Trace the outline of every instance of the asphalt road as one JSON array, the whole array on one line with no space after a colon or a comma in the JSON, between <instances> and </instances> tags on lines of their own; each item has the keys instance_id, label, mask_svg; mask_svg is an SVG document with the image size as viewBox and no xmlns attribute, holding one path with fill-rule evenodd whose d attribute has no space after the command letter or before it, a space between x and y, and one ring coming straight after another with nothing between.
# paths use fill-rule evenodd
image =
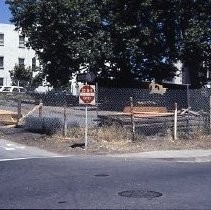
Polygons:
<instances>
[{"instance_id":1,"label":"asphalt road","mask_svg":"<svg viewBox=\"0 0 211 210\"><path fill-rule=\"evenodd\" d=\"M56 157L60 156L59 154L48 152L44 150L39 149L34 147L27 146L13 142L4 139L0 139L0 162L2 161L6 161L23 159L42 158L52 157Z\"/></svg>"},{"instance_id":2,"label":"asphalt road","mask_svg":"<svg viewBox=\"0 0 211 210\"><path fill-rule=\"evenodd\" d=\"M181 163L173 161L154 160L133 158L127 159L121 157L89 156L79 156L59 157L55 154L28 147L23 148L17 147L21 145L8 145L8 141L1 141L0 156L0 209L86 209L169 209L211 209L211 163ZM125 197L120 195L130 196ZM9 150L4 148L10 148Z\"/></svg>"}]
</instances>

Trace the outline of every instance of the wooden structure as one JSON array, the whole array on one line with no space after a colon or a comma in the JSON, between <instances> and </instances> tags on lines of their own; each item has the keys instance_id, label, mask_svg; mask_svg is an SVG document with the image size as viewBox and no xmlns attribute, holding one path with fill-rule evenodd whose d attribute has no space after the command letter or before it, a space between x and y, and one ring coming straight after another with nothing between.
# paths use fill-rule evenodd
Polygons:
<instances>
[{"instance_id":1,"label":"wooden structure","mask_svg":"<svg viewBox=\"0 0 211 210\"><path fill-rule=\"evenodd\" d=\"M134 112L147 112L160 113L164 113L168 111L166 107L156 106L134 106L133 108ZM125 106L123 110L123 113L130 113L130 106Z\"/></svg>"},{"instance_id":2,"label":"wooden structure","mask_svg":"<svg viewBox=\"0 0 211 210\"><path fill-rule=\"evenodd\" d=\"M134 105L133 110L134 117L153 117L172 116L175 114L172 112L168 112L167 108L166 107L156 106L135 106ZM126 106L125 108L124 106L123 113L121 114L126 115L131 115L131 110L130 106Z\"/></svg>"},{"instance_id":3,"label":"wooden structure","mask_svg":"<svg viewBox=\"0 0 211 210\"><path fill-rule=\"evenodd\" d=\"M131 112L131 106L127 106L123 108L123 112L116 113L107 115L105 114L98 115L98 118L101 124L111 125L114 124L125 127L131 127L132 123L131 120L131 116L133 113L133 120L135 124L136 129L136 133L139 133L148 135L152 135L158 133L166 133L167 129L173 130L174 126L174 120L175 114L173 111L169 112L166 107L156 106L133 106L133 112ZM207 131L209 124L208 113L196 112L189 109L183 109L177 112L177 120L178 132L183 133L195 132L201 130Z\"/></svg>"},{"instance_id":4,"label":"wooden structure","mask_svg":"<svg viewBox=\"0 0 211 210\"><path fill-rule=\"evenodd\" d=\"M9 125L16 124L18 120L18 113L10 111L4 110L0 110L0 123L4 125Z\"/></svg>"}]
</instances>

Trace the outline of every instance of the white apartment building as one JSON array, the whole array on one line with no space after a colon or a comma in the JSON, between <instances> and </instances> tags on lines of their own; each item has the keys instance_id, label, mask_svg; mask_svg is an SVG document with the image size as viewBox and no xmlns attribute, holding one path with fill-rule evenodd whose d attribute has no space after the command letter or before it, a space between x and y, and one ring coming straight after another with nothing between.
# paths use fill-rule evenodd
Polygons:
<instances>
[{"instance_id":1,"label":"white apartment building","mask_svg":"<svg viewBox=\"0 0 211 210\"><path fill-rule=\"evenodd\" d=\"M26 38L22 36L19 32L15 31L15 26L10 24L6 24L0 23L0 86L5 85L11 85L11 80L9 71L13 69L16 64L18 65L23 64L27 67L30 66L37 66L36 61L38 64L38 60L36 60L35 51L26 47L25 48L25 44Z\"/></svg>"}]
</instances>

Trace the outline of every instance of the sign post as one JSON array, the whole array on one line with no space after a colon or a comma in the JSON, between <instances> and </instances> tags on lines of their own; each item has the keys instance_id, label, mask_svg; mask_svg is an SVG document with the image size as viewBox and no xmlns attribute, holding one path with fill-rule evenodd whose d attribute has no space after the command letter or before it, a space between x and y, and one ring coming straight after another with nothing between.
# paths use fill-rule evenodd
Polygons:
<instances>
[{"instance_id":1,"label":"sign post","mask_svg":"<svg viewBox=\"0 0 211 210\"><path fill-rule=\"evenodd\" d=\"M95 86L93 85L80 85L79 88L79 104L81 104L85 105L85 151L87 154L88 138L88 111L87 109L88 105L95 105Z\"/></svg>"},{"instance_id":2,"label":"sign post","mask_svg":"<svg viewBox=\"0 0 211 210\"><path fill-rule=\"evenodd\" d=\"M87 153L88 139L88 113L87 106L85 106L85 152Z\"/></svg>"}]
</instances>

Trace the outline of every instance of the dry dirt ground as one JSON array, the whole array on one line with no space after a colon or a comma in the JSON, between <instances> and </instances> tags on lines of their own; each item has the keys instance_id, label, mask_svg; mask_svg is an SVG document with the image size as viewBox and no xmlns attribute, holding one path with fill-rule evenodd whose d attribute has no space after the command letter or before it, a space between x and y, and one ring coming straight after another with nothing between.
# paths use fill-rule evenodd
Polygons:
<instances>
[{"instance_id":1,"label":"dry dirt ground","mask_svg":"<svg viewBox=\"0 0 211 210\"><path fill-rule=\"evenodd\" d=\"M132 142L129 134L122 135L122 131L116 131L115 134L112 134L113 130L111 131L102 131L101 129L97 131L96 130L89 134L88 141L88 154L96 154L119 153L128 153L148 151L159 150L170 150L193 149L211 149L211 136L200 136L190 137L187 139L182 139L174 140L170 137L161 138L159 137L143 137L136 140ZM18 143L36 147L50 151L62 154L81 154L85 153L84 146L84 137L83 132L74 131L71 135L64 137L58 134L57 135L49 136L45 134L34 133L26 131L22 128L16 128L6 126L8 127L0 127L0 137Z\"/></svg>"},{"instance_id":2,"label":"dry dirt ground","mask_svg":"<svg viewBox=\"0 0 211 210\"><path fill-rule=\"evenodd\" d=\"M149 137L143 136L139 136L135 141L131 141L131 133L126 132L125 129L123 129L112 127L107 128L102 128L91 130L89 130L88 141L88 152L86 153L93 154L118 153L128 153L148 151L159 150L170 150L193 149L211 149L211 135L201 135L189 136L189 138L185 138L181 139L173 140L171 134L164 137L154 136ZM73 129L69 131L67 136L65 137L59 134L51 136L45 134L35 133L27 131L22 128L17 128L9 126L0 126L0 138L2 138L16 142L22 144L33 146L47 150L63 154L81 154L85 153L84 146L84 129ZM43 116L53 116L56 114L63 117L63 109L60 107L43 107ZM71 108L67 110L68 117L75 116L84 116L84 110L81 110L79 106L79 108ZM27 105L23 105L22 110L24 115L34 108L34 105ZM13 106L4 107L1 109L7 109L14 112L17 108ZM89 116L94 118L96 111L89 110ZM37 110L34 114L38 114Z\"/></svg>"}]
</instances>

